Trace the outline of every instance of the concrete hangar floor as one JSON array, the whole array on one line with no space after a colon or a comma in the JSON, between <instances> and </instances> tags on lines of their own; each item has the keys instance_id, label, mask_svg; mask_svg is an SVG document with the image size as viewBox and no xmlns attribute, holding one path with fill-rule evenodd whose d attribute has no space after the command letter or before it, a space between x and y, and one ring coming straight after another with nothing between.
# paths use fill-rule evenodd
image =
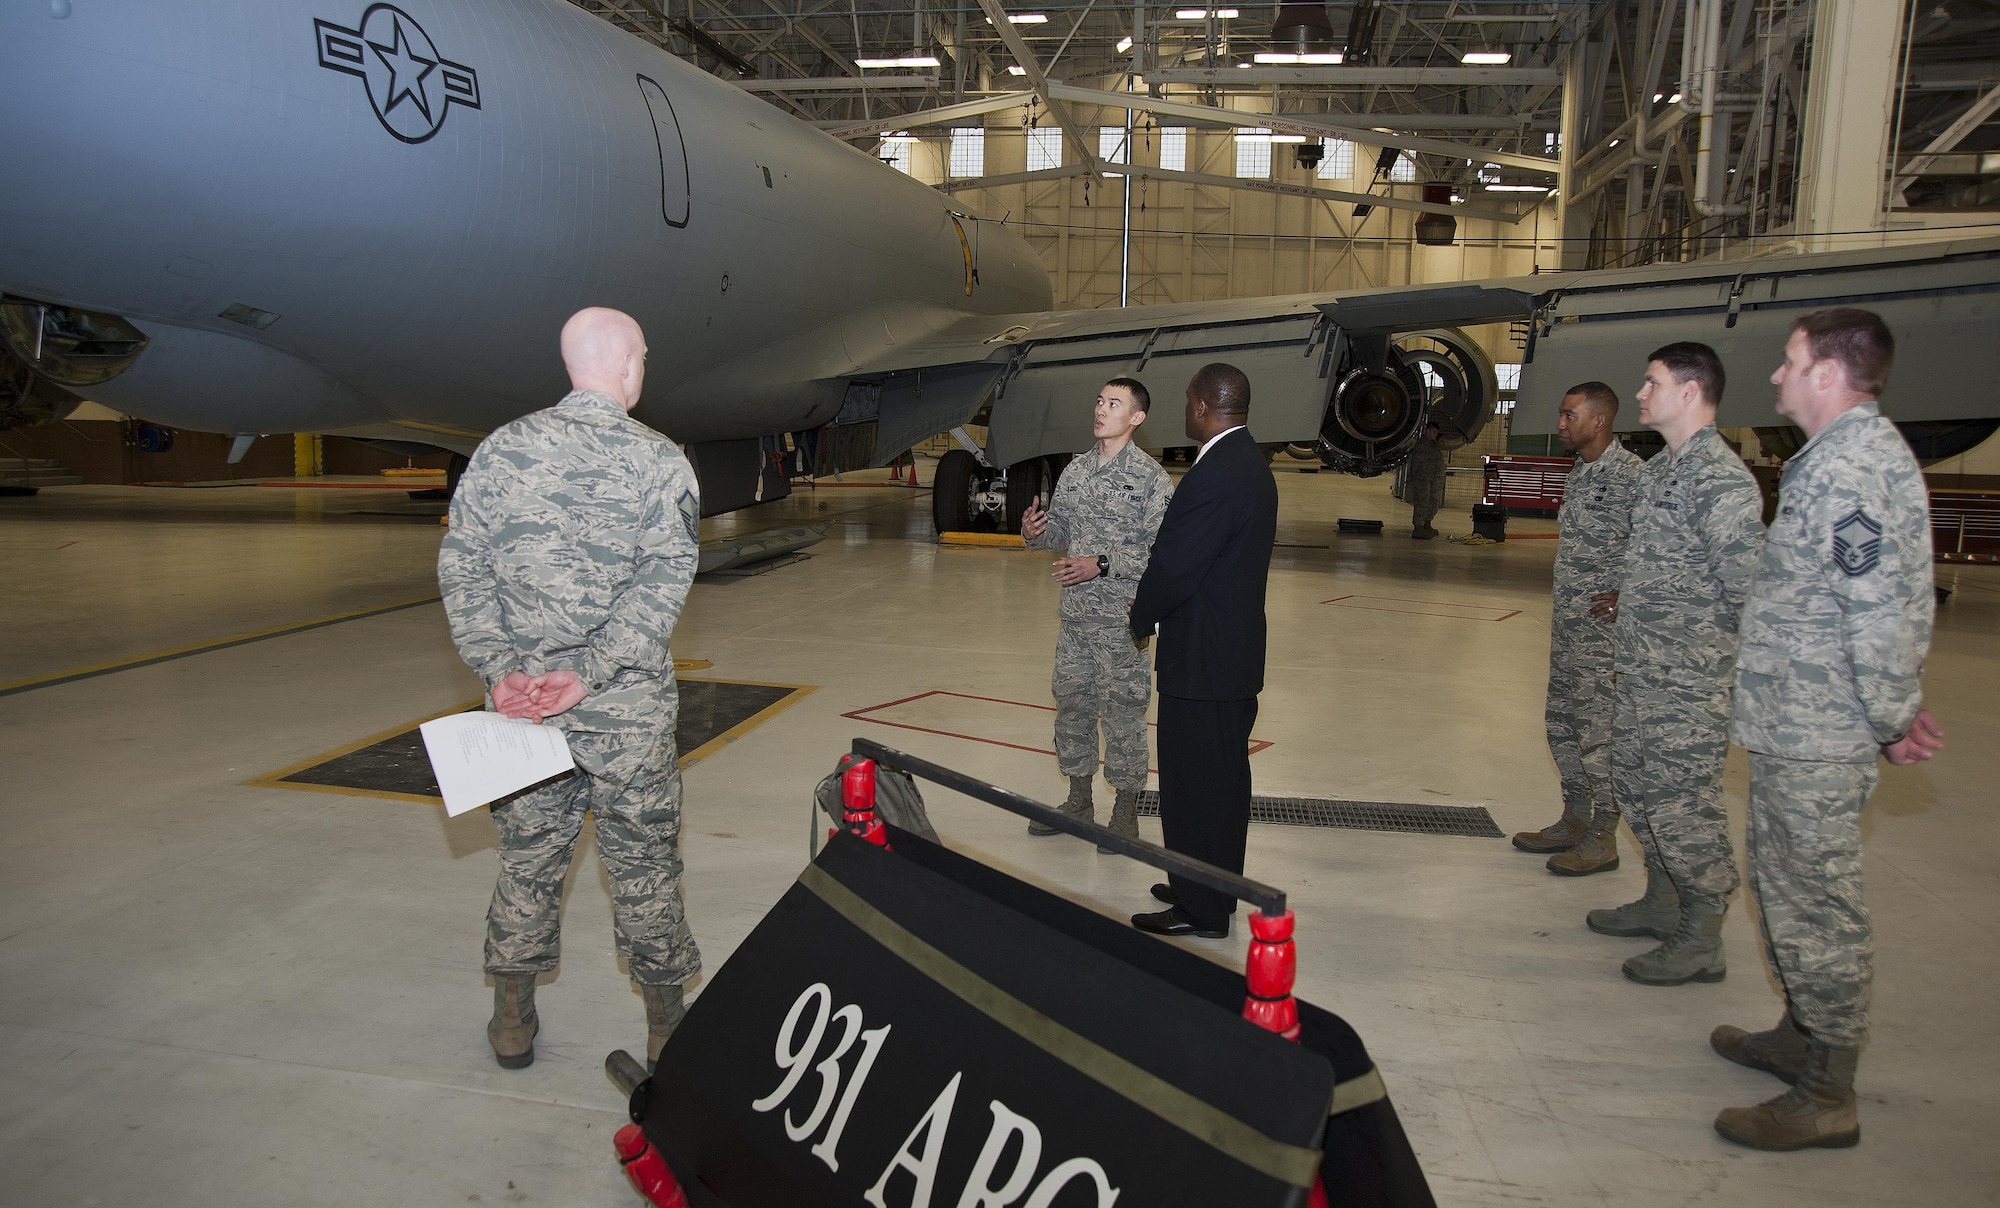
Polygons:
<instances>
[{"instance_id":1,"label":"concrete hangar floor","mask_svg":"<svg viewBox=\"0 0 2000 1208\"><path fill-rule=\"evenodd\" d=\"M0 508L0 1184L10 1205L632 1204L609 1147L622 1104L600 1070L606 1051L643 1041L642 1004L613 958L605 883L591 851L576 862L561 975L542 988L538 1061L524 1072L497 1068L482 1034L491 999L479 967L494 836L484 810L449 820L435 803L301 788L297 771L476 697L432 597L438 510L389 491L316 486L200 490L68 486ZM2000 768L2000 568L1939 569L1947 586L1927 688L1952 745L1932 766L1888 772L1866 816L1868 889L1880 936L1874 1036L1861 1067L1865 1140L1857 1150L1768 1155L1732 1147L1710 1131L1715 1110L1776 1094L1775 1079L1724 1063L1704 1042L1716 1022L1767 1027L1780 1007L1740 897L1725 931L1734 972L1721 984L1648 989L1621 978L1617 963L1645 944L1590 934L1583 912L1636 897L1643 875L1627 835L1622 870L1581 880L1558 879L1498 838L1254 825L1248 872L1289 890L1299 919L1300 994L1347 1017L1371 1048L1441 1204L1993 1204L2000 1185L2000 1060L1990 998L2000 979L2000 824L1991 789ZM1064 789L1047 749L1056 595L1041 554L935 545L927 497L876 474L706 523L704 536L834 521L810 559L757 577L697 583L673 646L687 679L737 711L711 719L685 775L688 913L713 971L807 861L811 785L859 733L1053 802ZM1541 735L1552 525L1518 520L1505 546L1413 542L1385 483L1280 472L1281 519L1268 605L1274 639L1253 764L1259 794L1484 808L1506 833L1554 820L1557 781ZM1014 817L934 789L931 813L948 843L1114 915L1148 908L1149 871L1065 837L1031 840ZM1384 536L1337 536L1341 515L1388 519ZM1445 531L1466 532L1469 480L1454 483ZM1230 942L1185 941L1220 962L1242 961L1242 927ZM1740 829L1746 784L1738 751L1726 787Z\"/></svg>"}]
</instances>

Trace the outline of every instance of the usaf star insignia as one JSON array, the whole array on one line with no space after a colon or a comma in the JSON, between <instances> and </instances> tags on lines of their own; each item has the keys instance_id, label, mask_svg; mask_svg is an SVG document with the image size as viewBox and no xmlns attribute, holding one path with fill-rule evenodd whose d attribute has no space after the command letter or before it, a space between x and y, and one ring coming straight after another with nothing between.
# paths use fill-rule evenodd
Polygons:
<instances>
[{"instance_id":1,"label":"usaf star insignia","mask_svg":"<svg viewBox=\"0 0 2000 1208\"><path fill-rule=\"evenodd\" d=\"M358 27L348 28L323 19L314 20L320 67L362 78L373 111L387 132L405 143L423 143L438 133L451 106L480 109L477 74L474 68L442 58L426 31L408 14L391 4L374 3L365 11Z\"/></svg>"},{"instance_id":2,"label":"usaf star insignia","mask_svg":"<svg viewBox=\"0 0 2000 1208\"><path fill-rule=\"evenodd\" d=\"M1882 526L1858 507L1836 522L1832 529L1833 543L1832 552L1835 563L1847 576L1856 577L1868 573L1878 565L1880 559Z\"/></svg>"}]
</instances>

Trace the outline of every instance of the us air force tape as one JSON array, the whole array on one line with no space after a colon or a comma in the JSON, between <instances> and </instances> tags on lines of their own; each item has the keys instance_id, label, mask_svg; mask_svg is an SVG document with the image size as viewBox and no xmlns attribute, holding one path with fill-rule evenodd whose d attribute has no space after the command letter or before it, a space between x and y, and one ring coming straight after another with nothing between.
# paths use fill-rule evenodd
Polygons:
<instances>
[{"instance_id":1,"label":"us air force tape","mask_svg":"<svg viewBox=\"0 0 2000 1208\"><path fill-rule=\"evenodd\" d=\"M1241 1019L1243 976L902 831L890 832L891 851L838 834L705 987L661 1055L656 1075L633 1094L632 1116L670 1165L694 1207L1063 1208L1204 1205L1250 1208L1302 1205L1318 1172L1332 1204L1430 1206L1430 1192L1372 1064L1355 1033L1340 1019L1300 1002L1301 1040L1295 1044Z\"/></svg>"}]
</instances>

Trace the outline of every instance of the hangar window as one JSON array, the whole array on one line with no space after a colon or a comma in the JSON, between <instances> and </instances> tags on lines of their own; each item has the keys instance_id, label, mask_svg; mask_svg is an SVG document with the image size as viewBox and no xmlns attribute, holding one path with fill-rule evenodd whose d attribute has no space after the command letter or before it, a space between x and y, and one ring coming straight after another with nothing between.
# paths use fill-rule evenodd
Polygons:
<instances>
[{"instance_id":1,"label":"hangar window","mask_svg":"<svg viewBox=\"0 0 2000 1208\"><path fill-rule=\"evenodd\" d=\"M1029 172L1056 168L1062 166L1062 130L1058 127L1037 128L1027 129L1026 167Z\"/></svg>"},{"instance_id":2,"label":"hangar window","mask_svg":"<svg viewBox=\"0 0 2000 1208\"><path fill-rule=\"evenodd\" d=\"M640 75L637 79L639 89L650 114L654 130L661 175L661 206L664 220L672 227L685 227L689 221L691 192L690 173L680 127L671 103L662 87L650 78Z\"/></svg>"},{"instance_id":3,"label":"hangar window","mask_svg":"<svg viewBox=\"0 0 2000 1208\"><path fill-rule=\"evenodd\" d=\"M1159 129L1160 145L1159 167L1172 171L1186 171L1188 127L1163 127Z\"/></svg>"},{"instance_id":4,"label":"hangar window","mask_svg":"<svg viewBox=\"0 0 2000 1208\"><path fill-rule=\"evenodd\" d=\"M1396 159L1391 169L1389 177L1390 181L1400 183L1413 183L1416 179L1416 166L1414 160L1407 154L1399 154Z\"/></svg>"},{"instance_id":5,"label":"hangar window","mask_svg":"<svg viewBox=\"0 0 2000 1208\"><path fill-rule=\"evenodd\" d=\"M1127 132L1124 126L1106 126L1099 129L1099 142L1098 155L1100 159L1108 163L1125 164L1130 162L1127 144Z\"/></svg>"},{"instance_id":6,"label":"hangar window","mask_svg":"<svg viewBox=\"0 0 2000 1208\"><path fill-rule=\"evenodd\" d=\"M1322 140L1322 154L1317 174L1320 179L1348 180L1352 178L1354 170L1354 143L1342 138L1327 138Z\"/></svg>"},{"instance_id":7,"label":"hangar window","mask_svg":"<svg viewBox=\"0 0 2000 1208\"><path fill-rule=\"evenodd\" d=\"M984 128L953 128L951 132L949 175L955 178L974 178L984 175Z\"/></svg>"},{"instance_id":8,"label":"hangar window","mask_svg":"<svg viewBox=\"0 0 2000 1208\"><path fill-rule=\"evenodd\" d=\"M1237 128L1235 132L1235 175L1239 178L1269 178L1271 174L1271 131L1267 128Z\"/></svg>"},{"instance_id":9,"label":"hangar window","mask_svg":"<svg viewBox=\"0 0 2000 1208\"><path fill-rule=\"evenodd\" d=\"M906 132L902 132L893 135L885 136L879 151L879 158L888 165L906 174L911 172L912 148L917 140Z\"/></svg>"}]
</instances>

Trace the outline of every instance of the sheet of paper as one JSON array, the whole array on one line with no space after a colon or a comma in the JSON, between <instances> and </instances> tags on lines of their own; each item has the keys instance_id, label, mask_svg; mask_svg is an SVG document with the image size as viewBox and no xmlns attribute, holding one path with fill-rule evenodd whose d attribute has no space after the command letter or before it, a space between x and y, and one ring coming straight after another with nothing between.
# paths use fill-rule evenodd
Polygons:
<instances>
[{"instance_id":1,"label":"sheet of paper","mask_svg":"<svg viewBox=\"0 0 2000 1208\"><path fill-rule=\"evenodd\" d=\"M449 815L453 817L575 768L564 732L557 727L510 719L494 712L472 711L435 719L419 727Z\"/></svg>"}]
</instances>

